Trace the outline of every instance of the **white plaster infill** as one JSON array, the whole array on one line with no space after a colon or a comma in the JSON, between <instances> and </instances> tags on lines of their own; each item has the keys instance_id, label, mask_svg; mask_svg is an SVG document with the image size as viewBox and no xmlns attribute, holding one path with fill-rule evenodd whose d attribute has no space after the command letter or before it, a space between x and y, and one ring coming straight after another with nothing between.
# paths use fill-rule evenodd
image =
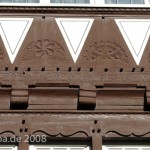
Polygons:
<instances>
[{"instance_id":1,"label":"white plaster infill","mask_svg":"<svg viewBox=\"0 0 150 150\"><path fill-rule=\"evenodd\" d=\"M56 21L59 28L65 41L67 46L74 61L75 64L80 54L86 39L88 35L92 25L94 19L90 19L76 18L56 18Z\"/></svg>"},{"instance_id":2,"label":"white plaster infill","mask_svg":"<svg viewBox=\"0 0 150 150\"><path fill-rule=\"evenodd\" d=\"M116 22L123 37L134 59L137 65L139 65L143 54L149 38L150 34L150 19L115 19Z\"/></svg>"},{"instance_id":3,"label":"white plaster infill","mask_svg":"<svg viewBox=\"0 0 150 150\"><path fill-rule=\"evenodd\" d=\"M0 18L0 35L2 39L6 49L11 62L12 63L13 63L16 57L23 42L25 38L32 23L33 19L34 18Z\"/></svg>"}]
</instances>

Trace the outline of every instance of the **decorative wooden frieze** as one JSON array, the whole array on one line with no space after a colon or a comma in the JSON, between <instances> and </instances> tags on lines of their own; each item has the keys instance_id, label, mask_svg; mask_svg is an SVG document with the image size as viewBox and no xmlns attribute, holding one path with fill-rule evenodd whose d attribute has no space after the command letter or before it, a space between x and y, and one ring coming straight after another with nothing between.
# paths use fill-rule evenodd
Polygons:
<instances>
[{"instance_id":1,"label":"decorative wooden frieze","mask_svg":"<svg viewBox=\"0 0 150 150\"><path fill-rule=\"evenodd\" d=\"M150 80L150 73L148 72L144 73L143 68L101 68L88 68L80 67L82 68L72 67L71 69L68 67L37 67L19 68L18 66L18 71L10 71L10 69L13 70L16 68L8 68L8 71L2 71L8 67L4 68L1 68L0 66L0 74L1 72L0 81L4 85L11 85L18 84L19 82L19 87L20 89L20 85L24 84L29 85L33 85L37 83L50 84L55 83L59 83L63 84L66 83L70 83L73 85L80 85L82 82L87 81L92 84L95 85L100 85L104 84L119 85L117 86L129 84L146 86L146 85Z\"/></svg>"},{"instance_id":2,"label":"decorative wooden frieze","mask_svg":"<svg viewBox=\"0 0 150 150\"><path fill-rule=\"evenodd\" d=\"M24 114L12 113L14 114L9 113L7 114L1 113L0 117L1 121L0 128L0 136L23 135L45 135L52 138L59 137L68 137L66 138L73 137L79 138L81 137L85 138L98 135L101 137L109 138L124 137L135 137L139 138L144 137L150 137L150 126L149 128L150 119L149 114L114 114L116 113L110 114L96 114L92 113L74 114L68 114L58 113L54 114L46 113L39 114L31 113L22 113Z\"/></svg>"},{"instance_id":3,"label":"decorative wooden frieze","mask_svg":"<svg viewBox=\"0 0 150 150\"><path fill-rule=\"evenodd\" d=\"M46 61L46 64L44 65L56 63L60 62L60 64L65 63L63 62L67 63L68 61L68 60L65 49L60 45L58 41L52 41L47 39L43 39L43 40L32 41L32 42L28 44L24 51L25 51L21 59L25 65L27 63L25 62L30 62L32 64L38 64L40 60L40 64L41 63Z\"/></svg>"},{"instance_id":4,"label":"decorative wooden frieze","mask_svg":"<svg viewBox=\"0 0 150 150\"><path fill-rule=\"evenodd\" d=\"M28 106L29 95L28 90L24 89L13 89L11 90L11 94L10 107L13 109L26 109Z\"/></svg>"},{"instance_id":5,"label":"decorative wooden frieze","mask_svg":"<svg viewBox=\"0 0 150 150\"><path fill-rule=\"evenodd\" d=\"M105 14L115 15L122 14L139 15L144 14L150 14L150 8L146 7L143 8L137 7L138 8L134 7L135 8L130 7L126 8L126 7L91 7L81 7L76 6L72 7L60 7L62 8L55 6L57 7L52 6L54 7L40 6L42 7L30 6L1 6L0 11L0 13L11 13L11 15L16 15L16 13L21 13L25 14L29 13L29 14L33 13L33 14L37 13L46 14L59 14L63 13L68 14L83 14L83 13L89 17L89 15L97 14L100 15L101 13L102 18L105 18Z\"/></svg>"},{"instance_id":6,"label":"decorative wooden frieze","mask_svg":"<svg viewBox=\"0 0 150 150\"><path fill-rule=\"evenodd\" d=\"M90 45L89 46L87 49L84 57L85 59L86 60L90 62L94 61L98 61L101 62L103 60L109 60L113 61L122 62L122 61L128 64L129 62L128 57L124 48L120 45L114 42L108 41L104 42L106 41L98 41L100 42L95 42Z\"/></svg>"},{"instance_id":7,"label":"decorative wooden frieze","mask_svg":"<svg viewBox=\"0 0 150 150\"><path fill-rule=\"evenodd\" d=\"M45 40L40 40L31 42L27 47L26 47L24 56L21 58L24 60L34 59L38 59L42 57L46 58L47 57L52 59L56 59L56 58L64 60L66 59L65 52L63 48L59 43L55 41L51 41L47 39L43 39Z\"/></svg>"}]
</instances>

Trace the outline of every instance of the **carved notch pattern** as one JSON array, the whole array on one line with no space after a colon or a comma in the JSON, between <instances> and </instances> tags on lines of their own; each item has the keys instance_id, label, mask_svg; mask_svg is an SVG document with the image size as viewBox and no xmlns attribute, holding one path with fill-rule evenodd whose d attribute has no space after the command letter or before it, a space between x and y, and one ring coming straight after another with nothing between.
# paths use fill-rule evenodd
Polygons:
<instances>
[{"instance_id":1,"label":"carved notch pattern","mask_svg":"<svg viewBox=\"0 0 150 150\"><path fill-rule=\"evenodd\" d=\"M100 125L98 120L94 120L94 124L92 129L92 133L99 133L97 134L101 133Z\"/></svg>"},{"instance_id":2,"label":"carved notch pattern","mask_svg":"<svg viewBox=\"0 0 150 150\"><path fill-rule=\"evenodd\" d=\"M42 58L47 59L45 58L56 60L58 59L63 61L67 60L65 51L62 46L58 43L54 41L50 41L47 39L43 40L40 40L31 42L27 47L25 50L26 51L22 58L22 60L25 60L36 59Z\"/></svg>"},{"instance_id":3,"label":"carved notch pattern","mask_svg":"<svg viewBox=\"0 0 150 150\"><path fill-rule=\"evenodd\" d=\"M2 60L4 58L2 48L0 48L0 60Z\"/></svg>"},{"instance_id":4,"label":"carved notch pattern","mask_svg":"<svg viewBox=\"0 0 150 150\"><path fill-rule=\"evenodd\" d=\"M130 62L128 61L128 57L125 51L120 45L113 42L108 41L106 42L102 41L100 42L96 42L89 46L89 47L86 51L86 52L85 56L84 56L87 61L105 60L119 61L121 62L124 61L126 63Z\"/></svg>"}]
</instances>

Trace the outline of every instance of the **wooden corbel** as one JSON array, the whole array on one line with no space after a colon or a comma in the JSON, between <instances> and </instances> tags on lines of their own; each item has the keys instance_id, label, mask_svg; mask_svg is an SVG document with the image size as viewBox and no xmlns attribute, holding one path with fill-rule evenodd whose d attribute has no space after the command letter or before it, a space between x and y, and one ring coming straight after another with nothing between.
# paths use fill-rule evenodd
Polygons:
<instances>
[{"instance_id":1,"label":"wooden corbel","mask_svg":"<svg viewBox=\"0 0 150 150\"><path fill-rule=\"evenodd\" d=\"M26 109L28 107L29 95L28 89L12 89L11 92L11 96L10 105L11 109Z\"/></svg>"},{"instance_id":2,"label":"wooden corbel","mask_svg":"<svg viewBox=\"0 0 150 150\"><path fill-rule=\"evenodd\" d=\"M87 108L87 110L90 109L94 109L96 106L96 87L89 84L84 84L80 86L79 95L78 105L78 109L82 109L86 110Z\"/></svg>"},{"instance_id":3,"label":"wooden corbel","mask_svg":"<svg viewBox=\"0 0 150 150\"><path fill-rule=\"evenodd\" d=\"M150 110L150 90L146 90L145 98L146 96L145 105L145 110Z\"/></svg>"}]
</instances>

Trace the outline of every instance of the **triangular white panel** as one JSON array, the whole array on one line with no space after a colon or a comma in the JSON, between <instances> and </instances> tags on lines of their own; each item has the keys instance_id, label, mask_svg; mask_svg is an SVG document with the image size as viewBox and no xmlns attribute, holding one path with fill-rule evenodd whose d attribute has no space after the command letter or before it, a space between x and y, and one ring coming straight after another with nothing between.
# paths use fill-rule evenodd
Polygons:
<instances>
[{"instance_id":1,"label":"triangular white panel","mask_svg":"<svg viewBox=\"0 0 150 150\"><path fill-rule=\"evenodd\" d=\"M115 19L116 22L128 47L137 65L139 65L141 59L145 49L147 43L150 35L150 20L136 19Z\"/></svg>"},{"instance_id":2,"label":"triangular white panel","mask_svg":"<svg viewBox=\"0 0 150 150\"><path fill-rule=\"evenodd\" d=\"M70 18L56 18L56 21L63 36L70 52L74 61L75 62L76 62L79 56L85 41L90 30L93 22L93 19L84 19L78 18L80 19Z\"/></svg>"},{"instance_id":3,"label":"triangular white panel","mask_svg":"<svg viewBox=\"0 0 150 150\"><path fill-rule=\"evenodd\" d=\"M22 44L29 29L32 23L33 19L34 18L0 18L0 34L4 43L6 49L11 62L12 63L13 63L17 55Z\"/></svg>"}]
</instances>

